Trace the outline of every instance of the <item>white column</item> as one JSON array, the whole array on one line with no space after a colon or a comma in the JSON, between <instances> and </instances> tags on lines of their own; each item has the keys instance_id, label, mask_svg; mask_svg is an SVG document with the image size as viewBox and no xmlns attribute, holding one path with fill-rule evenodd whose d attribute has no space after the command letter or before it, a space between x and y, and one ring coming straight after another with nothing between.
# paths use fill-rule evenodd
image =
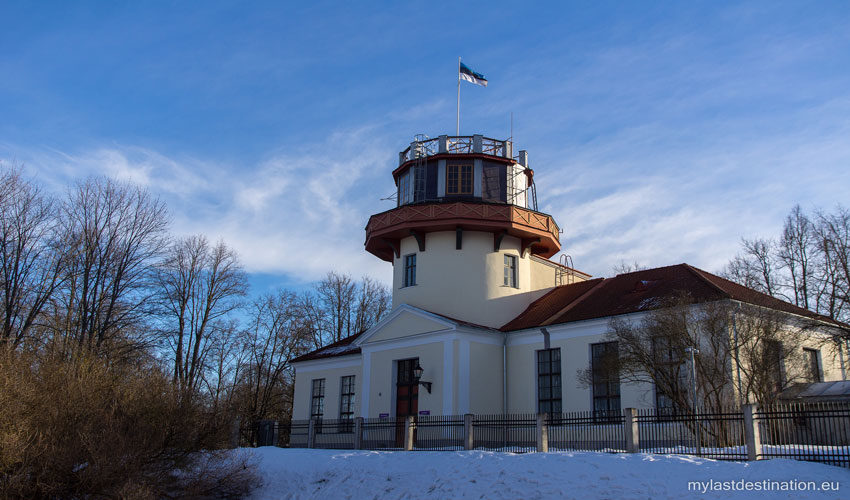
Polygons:
<instances>
[{"instance_id":1,"label":"white column","mask_svg":"<svg viewBox=\"0 0 850 500\"><path fill-rule=\"evenodd\" d=\"M443 393L442 410L443 415L454 415L454 375L454 340L443 340L443 380L442 389Z\"/></svg>"},{"instance_id":2,"label":"white column","mask_svg":"<svg viewBox=\"0 0 850 500\"><path fill-rule=\"evenodd\" d=\"M461 340L459 347L458 366L459 372L458 394L459 392L457 413L460 414L470 413L470 344L468 340Z\"/></svg>"},{"instance_id":3,"label":"white column","mask_svg":"<svg viewBox=\"0 0 850 500\"><path fill-rule=\"evenodd\" d=\"M371 395L370 387L371 373L371 353L364 350L362 350L363 373L362 374L361 405L361 416L365 418L369 418L369 407Z\"/></svg>"},{"instance_id":4,"label":"white column","mask_svg":"<svg viewBox=\"0 0 850 500\"><path fill-rule=\"evenodd\" d=\"M446 161L447 160L443 159L438 160L437 173L437 197L441 198L445 196L446 186L445 184L446 180Z\"/></svg>"}]
</instances>

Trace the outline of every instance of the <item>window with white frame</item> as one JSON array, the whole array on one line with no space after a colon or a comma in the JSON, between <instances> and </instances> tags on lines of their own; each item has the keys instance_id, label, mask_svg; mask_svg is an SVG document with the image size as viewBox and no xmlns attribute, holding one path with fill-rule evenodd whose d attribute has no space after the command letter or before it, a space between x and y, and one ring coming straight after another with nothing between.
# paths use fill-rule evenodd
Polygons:
<instances>
[{"instance_id":1,"label":"window with white frame","mask_svg":"<svg viewBox=\"0 0 850 500\"><path fill-rule=\"evenodd\" d=\"M507 253L504 257L504 285L512 287L517 288L517 257L512 255L507 255Z\"/></svg>"},{"instance_id":2,"label":"window with white frame","mask_svg":"<svg viewBox=\"0 0 850 500\"><path fill-rule=\"evenodd\" d=\"M404 274L403 281L403 286L406 287L416 285L416 254L410 254L404 256L404 266L403 270Z\"/></svg>"}]
</instances>

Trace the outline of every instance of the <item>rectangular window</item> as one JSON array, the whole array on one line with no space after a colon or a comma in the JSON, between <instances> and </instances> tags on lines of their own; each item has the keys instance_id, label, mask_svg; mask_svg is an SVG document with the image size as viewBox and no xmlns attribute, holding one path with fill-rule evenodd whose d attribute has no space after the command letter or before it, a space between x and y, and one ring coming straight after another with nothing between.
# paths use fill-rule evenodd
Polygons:
<instances>
[{"instance_id":1,"label":"rectangular window","mask_svg":"<svg viewBox=\"0 0 850 500\"><path fill-rule=\"evenodd\" d=\"M512 255L504 255L504 285L516 288L517 286L517 257Z\"/></svg>"},{"instance_id":2,"label":"rectangular window","mask_svg":"<svg viewBox=\"0 0 850 500\"><path fill-rule=\"evenodd\" d=\"M782 391L783 385L782 361L783 355L783 347L781 341L771 340L766 340L763 345L762 356L762 364L763 368L768 375L767 383L771 391L776 394Z\"/></svg>"},{"instance_id":3,"label":"rectangular window","mask_svg":"<svg viewBox=\"0 0 850 500\"><path fill-rule=\"evenodd\" d=\"M340 432L353 432L353 424L355 401L355 376L345 376L341 377L340 402Z\"/></svg>"},{"instance_id":4,"label":"rectangular window","mask_svg":"<svg viewBox=\"0 0 850 500\"><path fill-rule=\"evenodd\" d=\"M473 165L446 165L446 194L451 195L473 195Z\"/></svg>"},{"instance_id":5,"label":"rectangular window","mask_svg":"<svg viewBox=\"0 0 850 500\"><path fill-rule=\"evenodd\" d=\"M591 362L592 384L594 417L603 420L617 420L620 416L620 385L618 359L618 342L591 343Z\"/></svg>"},{"instance_id":6,"label":"rectangular window","mask_svg":"<svg viewBox=\"0 0 850 500\"><path fill-rule=\"evenodd\" d=\"M411 170L409 170L403 174L399 177L398 184L398 206L411 203Z\"/></svg>"},{"instance_id":7,"label":"rectangular window","mask_svg":"<svg viewBox=\"0 0 850 500\"><path fill-rule=\"evenodd\" d=\"M687 376L687 371L682 369L681 356L675 347L670 337L659 336L652 338L652 351L653 361L657 369L656 380L665 382L661 388L657 382L655 386L656 414L659 420L672 420L682 411L672 398L673 394L668 394L663 386L671 386L673 391L684 390L687 382L682 378Z\"/></svg>"},{"instance_id":8,"label":"rectangular window","mask_svg":"<svg viewBox=\"0 0 850 500\"><path fill-rule=\"evenodd\" d=\"M656 386L656 415L658 420L670 420L674 419L678 412L675 404L673 400Z\"/></svg>"},{"instance_id":9,"label":"rectangular window","mask_svg":"<svg viewBox=\"0 0 850 500\"><path fill-rule=\"evenodd\" d=\"M405 287L412 286L416 284L416 254L410 254L404 256L404 273L403 286Z\"/></svg>"},{"instance_id":10,"label":"rectangular window","mask_svg":"<svg viewBox=\"0 0 850 500\"><path fill-rule=\"evenodd\" d=\"M808 382L822 382L821 373L817 350L808 348L803 348L804 358L804 362L805 376Z\"/></svg>"},{"instance_id":11,"label":"rectangular window","mask_svg":"<svg viewBox=\"0 0 850 500\"><path fill-rule=\"evenodd\" d=\"M561 413L562 409L561 386L561 357L559 348L554 348L537 351L537 366L538 398L538 413L548 413L550 414Z\"/></svg>"},{"instance_id":12,"label":"rectangular window","mask_svg":"<svg viewBox=\"0 0 850 500\"><path fill-rule=\"evenodd\" d=\"M426 169L425 165L417 165L412 168L413 172L413 202L423 202L426 198Z\"/></svg>"},{"instance_id":13,"label":"rectangular window","mask_svg":"<svg viewBox=\"0 0 850 500\"><path fill-rule=\"evenodd\" d=\"M325 379L312 379L311 406L311 419L317 419L316 432L321 432L321 421L323 417L324 411Z\"/></svg>"}]
</instances>

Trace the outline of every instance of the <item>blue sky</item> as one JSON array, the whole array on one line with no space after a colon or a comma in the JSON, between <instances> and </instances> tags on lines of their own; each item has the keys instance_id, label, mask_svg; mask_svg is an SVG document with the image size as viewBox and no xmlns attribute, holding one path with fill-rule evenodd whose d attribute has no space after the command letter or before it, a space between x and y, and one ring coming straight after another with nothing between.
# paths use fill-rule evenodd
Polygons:
<instances>
[{"instance_id":1,"label":"blue sky","mask_svg":"<svg viewBox=\"0 0 850 500\"><path fill-rule=\"evenodd\" d=\"M515 145L529 151L542 209L553 214L563 229L562 246L579 268L604 277L621 259L656 266L685 262L716 272L735 254L741 237L778 235L784 217L796 202L808 210L846 203L850 174L850 6L845 2L792 3L652 2L462 2L289 2L4 2L0 6L0 159L19 162L51 189L60 190L72 179L99 173L140 182L169 203L175 234L202 232L237 248L258 286L303 286L332 269L390 280L390 267L363 251L364 227L369 215L393 207L380 199L394 190L390 172L414 134L454 133L457 57L489 79L489 87L462 86L461 133L507 138L513 111Z\"/></svg>"}]
</instances>

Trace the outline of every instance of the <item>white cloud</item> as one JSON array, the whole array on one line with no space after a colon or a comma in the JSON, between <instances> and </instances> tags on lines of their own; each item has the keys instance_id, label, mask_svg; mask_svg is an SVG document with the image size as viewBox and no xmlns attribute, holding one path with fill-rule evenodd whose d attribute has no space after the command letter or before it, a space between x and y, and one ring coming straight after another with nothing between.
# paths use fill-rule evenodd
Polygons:
<instances>
[{"instance_id":1,"label":"white cloud","mask_svg":"<svg viewBox=\"0 0 850 500\"><path fill-rule=\"evenodd\" d=\"M132 146L102 147L74 155L55 151L35 151L27 154L29 165L39 165L39 179L55 187L89 175L102 175L138 183L165 200L171 213L175 235L203 233L212 239L222 239L239 252L248 272L284 273L297 280L314 281L332 269L358 276L367 274L389 282L392 267L363 250L364 228L370 214L389 209L378 198L391 182L389 175L394 152L369 136L367 128L334 134L322 142L304 146L296 151L279 151L256 165L222 165L195 158L173 158L149 149Z\"/></svg>"}]
</instances>

